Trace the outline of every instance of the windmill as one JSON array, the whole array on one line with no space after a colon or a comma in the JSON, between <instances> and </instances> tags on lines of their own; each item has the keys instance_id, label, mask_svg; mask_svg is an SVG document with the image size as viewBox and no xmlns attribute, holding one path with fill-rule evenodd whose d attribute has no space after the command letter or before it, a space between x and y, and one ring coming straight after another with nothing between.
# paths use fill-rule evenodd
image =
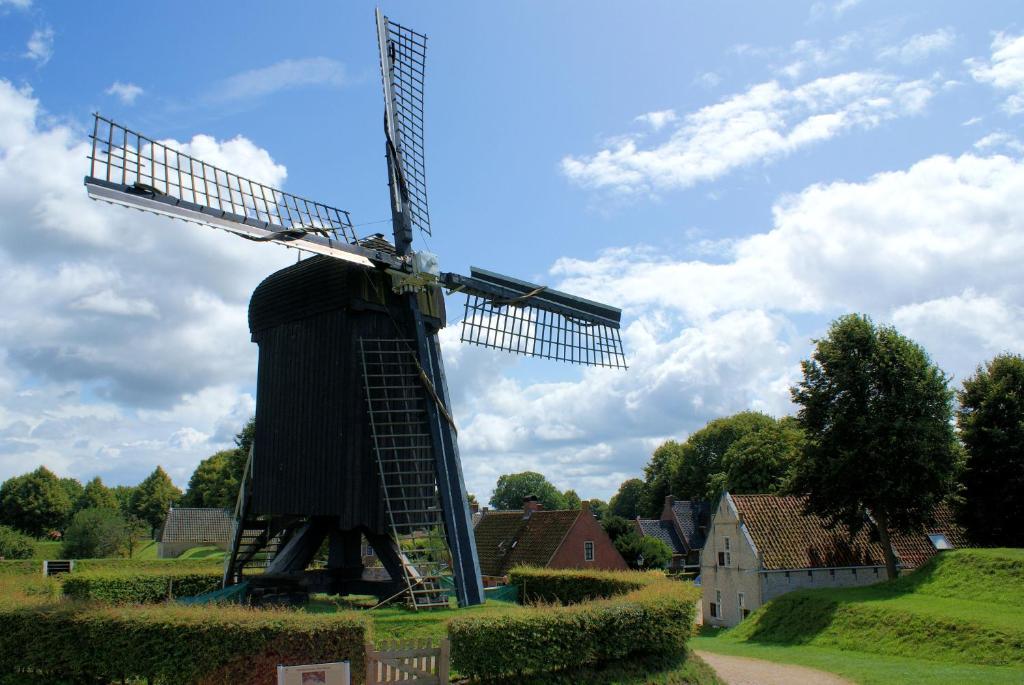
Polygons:
<instances>
[{"instance_id":1,"label":"windmill","mask_svg":"<svg viewBox=\"0 0 1024 685\"><path fill-rule=\"evenodd\" d=\"M246 464L235 511L235 534L225 565L224 586L248 581L251 594L268 600L293 599L311 591L402 596L415 608L446 606L452 586L461 606L482 603L483 589L437 333L447 323L443 293L464 295L461 341L474 345L582 365L625 368L618 309L473 266L468 276L441 271L436 255L413 249L414 231L431 234L426 188L422 98L427 37L388 19L377 9L376 23L384 98L385 144L394 241L378 235L358 237L348 212L280 190L205 163L97 114L94 119L87 192L93 198L226 231L253 241L277 243L314 255L267 277L255 290L249 308L250 331L259 348L255 439ZM373 580L364 573L364 537L389 577ZM326 564L315 569L314 558L326 546Z\"/></svg>"}]
</instances>

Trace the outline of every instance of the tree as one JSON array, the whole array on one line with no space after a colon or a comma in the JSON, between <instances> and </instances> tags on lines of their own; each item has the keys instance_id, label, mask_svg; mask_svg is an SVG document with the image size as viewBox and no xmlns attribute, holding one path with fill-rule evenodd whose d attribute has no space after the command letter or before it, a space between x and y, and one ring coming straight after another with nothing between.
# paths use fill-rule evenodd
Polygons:
<instances>
[{"instance_id":1,"label":"tree","mask_svg":"<svg viewBox=\"0 0 1024 685\"><path fill-rule=\"evenodd\" d=\"M791 490L807 496L806 511L825 517L834 524L844 523L853 533L863 525L869 513L876 524L890 579L897 575L895 556L890 542L892 533L919 530L937 505L952 489L958 465L952 425L952 397L945 374L930 362L925 350L890 327L878 327L865 315L848 315L833 321L825 338L818 340L812 358L802 362L803 380L791 390L793 400L800 408L796 418L806 434L805 446L795 465Z\"/></svg>"},{"instance_id":2,"label":"tree","mask_svg":"<svg viewBox=\"0 0 1024 685\"><path fill-rule=\"evenodd\" d=\"M714 476L723 472L722 463L724 456L733 443L745 436L775 424L775 419L763 413L747 411L711 421L703 428L691 434L682 446L678 457L674 460L669 482L671 493L681 499L714 501L721 493L722 479Z\"/></svg>"},{"instance_id":3,"label":"tree","mask_svg":"<svg viewBox=\"0 0 1024 685\"><path fill-rule=\"evenodd\" d=\"M633 522L622 517L609 514L604 517L601 522L602 527L614 544L620 538L635 532L635 527Z\"/></svg>"},{"instance_id":4,"label":"tree","mask_svg":"<svg viewBox=\"0 0 1024 685\"><path fill-rule=\"evenodd\" d=\"M671 494L670 484L672 468L681 460L684 446L673 440L669 440L661 445L653 452L650 460L644 468L644 486L640 506L640 515L647 518L657 518L662 510L666 496Z\"/></svg>"},{"instance_id":5,"label":"tree","mask_svg":"<svg viewBox=\"0 0 1024 685\"><path fill-rule=\"evenodd\" d=\"M59 479L61 486L67 494L72 504L72 510L69 514L69 518L72 513L77 510L76 505L81 498L84 491L82 484L76 479L69 477Z\"/></svg>"},{"instance_id":6,"label":"tree","mask_svg":"<svg viewBox=\"0 0 1024 685\"><path fill-rule=\"evenodd\" d=\"M566 508L572 510L577 510L581 508L582 502L576 491L572 489L568 489L563 494L566 504Z\"/></svg>"},{"instance_id":7,"label":"tree","mask_svg":"<svg viewBox=\"0 0 1024 685\"><path fill-rule=\"evenodd\" d=\"M148 523L153 532L162 525L169 507L181 498L182 493L173 483L162 467L158 466L151 474L139 484L133 493L130 508L130 513Z\"/></svg>"},{"instance_id":8,"label":"tree","mask_svg":"<svg viewBox=\"0 0 1024 685\"><path fill-rule=\"evenodd\" d=\"M733 442L722 457L721 472L712 477L712 484L720 491L728 491L735 494L775 494L785 489L792 468L801 453L803 441L803 432L792 417L787 417L771 425L745 435Z\"/></svg>"},{"instance_id":9,"label":"tree","mask_svg":"<svg viewBox=\"0 0 1024 685\"><path fill-rule=\"evenodd\" d=\"M598 499L590 499L590 510L592 514L598 521L602 521L608 512L608 504L602 500Z\"/></svg>"},{"instance_id":10,"label":"tree","mask_svg":"<svg viewBox=\"0 0 1024 685\"><path fill-rule=\"evenodd\" d=\"M629 519L635 519L640 513L641 500L644 490L644 482L637 478L626 480L620 485L619 489L609 502L609 514Z\"/></svg>"},{"instance_id":11,"label":"tree","mask_svg":"<svg viewBox=\"0 0 1024 685\"><path fill-rule=\"evenodd\" d=\"M17 559L28 559L32 557L34 553L34 547L32 538L9 526L0 525L0 560L6 559L10 560Z\"/></svg>"},{"instance_id":12,"label":"tree","mask_svg":"<svg viewBox=\"0 0 1024 685\"><path fill-rule=\"evenodd\" d=\"M75 512L90 508L109 509L116 511L120 511L120 506L117 498L113 492L103 484L101 478L97 476L88 482L84 487L81 495L77 501L74 508Z\"/></svg>"},{"instance_id":13,"label":"tree","mask_svg":"<svg viewBox=\"0 0 1024 685\"><path fill-rule=\"evenodd\" d=\"M551 510L566 509L567 505L564 495L540 473L529 471L519 473L502 475L498 480L490 502L491 507L497 510L516 510L522 508L524 498L532 495L537 497L545 509Z\"/></svg>"},{"instance_id":14,"label":"tree","mask_svg":"<svg viewBox=\"0 0 1024 685\"><path fill-rule=\"evenodd\" d=\"M1024 528L1020 525L1024 518L1024 356L1003 353L977 369L975 375L965 381L958 395L960 407L957 413L957 425L967 454L966 465L962 478L965 505L960 516L972 540L980 544L1014 547L1024 547Z\"/></svg>"},{"instance_id":15,"label":"tree","mask_svg":"<svg viewBox=\"0 0 1024 685\"><path fill-rule=\"evenodd\" d=\"M41 466L33 472L9 479L0 486L0 522L14 527L31 536L40 537L50 531L63 529L72 508L72 502L65 487L54 473Z\"/></svg>"},{"instance_id":16,"label":"tree","mask_svg":"<svg viewBox=\"0 0 1024 685\"><path fill-rule=\"evenodd\" d=\"M672 559L672 550L662 540L648 536L642 536L635 532L631 532L615 540L616 548L630 567L636 569L665 568Z\"/></svg>"},{"instance_id":17,"label":"tree","mask_svg":"<svg viewBox=\"0 0 1024 685\"><path fill-rule=\"evenodd\" d=\"M65 532L61 553L63 557L72 559L93 558L102 558L120 556L128 549L129 535L125 521L118 512L107 508L88 508L75 514Z\"/></svg>"},{"instance_id":18,"label":"tree","mask_svg":"<svg viewBox=\"0 0 1024 685\"><path fill-rule=\"evenodd\" d=\"M182 500L182 506L230 508L237 501L239 482L232 470L233 461L237 450L224 450L216 453L200 462L191 477L185 494Z\"/></svg>"},{"instance_id":19,"label":"tree","mask_svg":"<svg viewBox=\"0 0 1024 685\"><path fill-rule=\"evenodd\" d=\"M119 509L123 515L130 513L131 509L131 499L137 486L118 485L111 488L110 489L117 501Z\"/></svg>"},{"instance_id":20,"label":"tree","mask_svg":"<svg viewBox=\"0 0 1024 685\"><path fill-rule=\"evenodd\" d=\"M470 505L478 504L477 496L473 493L467 493L466 495L467 499L467 503Z\"/></svg>"}]
</instances>

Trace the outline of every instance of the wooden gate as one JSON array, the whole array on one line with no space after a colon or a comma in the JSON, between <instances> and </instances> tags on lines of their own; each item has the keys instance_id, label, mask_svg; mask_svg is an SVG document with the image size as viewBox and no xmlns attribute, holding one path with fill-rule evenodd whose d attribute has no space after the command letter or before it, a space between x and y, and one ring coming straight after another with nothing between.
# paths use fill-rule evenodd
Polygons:
<instances>
[{"instance_id":1,"label":"wooden gate","mask_svg":"<svg viewBox=\"0 0 1024 685\"><path fill-rule=\"evenodd\" d=\"M436 646L433 639L427 639L384 642L378 650L370 643L366 643L366 660L367 666L366 685L414 681L423 685L446 685L449 681L449 655L450 645L447 638L442 638Z\"/></svg>"}]
</instances>

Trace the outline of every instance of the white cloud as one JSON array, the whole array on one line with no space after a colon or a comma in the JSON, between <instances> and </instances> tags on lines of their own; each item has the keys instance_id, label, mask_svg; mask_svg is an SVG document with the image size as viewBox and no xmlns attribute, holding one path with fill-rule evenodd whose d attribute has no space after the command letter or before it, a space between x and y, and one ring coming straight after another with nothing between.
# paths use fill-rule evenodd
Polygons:
<instances>
[{"instance_id":1,"label":"white cloud","mask_svg":"<svg viewBox=\"0 0 1024 685\"><path fill-rule=\"evenodd\" d=\"M950 28L945 28L926 34L917 34L898 45L888 47L880 51L878 55L880 59L893 59L908 64L921 61L936 53L945 51L952 47L956 39L956 33Z\"/></svg>"},{"instance_id":2,"label":"white cloud","mask_svg":"<svg viewBox=\"0 0 1024 685\"><path fill-rule=\"evenodd\" d=\"M981 117L971 117L960 124L966 127L975 125L981 122L984 119Z\"/></svg>"},{"instance_id":3,"label":"white cloud","mask_svg":"<svg viewBox=\"0 0 1024 685\"><path fill-rule=\"evenodd\" d=\"M32 6L32 0L0 0L0 7L6 6L10 6L19 9L26 9Z\"/></svg>"},{"instance_id":4,"label":"white cloud","mask_svg":"<svg viewBox=\"0 0 1024 685\"><path fill-rule=\"evenodd\" d=\"M934 90L926 81L901 81L885 74L852 72L816 80L788 89L773 81L756 85L746 91L682 117L667 141L644 149L636 139L627 137L616 145L584 157L567 156L562 161L563 172L575 183L588 188L611 188L622 193L651 192L675 188L684 188L717 178L737 168L760 162L767 162L817 142L829 139L849 130L871 128L886 120L916 114L923 110Z\"/></svg>"},{"instance_id":5,"label":"white cloud","mask_svg":"<svg viewBox=\"0 0 1024 685\"><path fill-rule=\"evenodd\" d=\"M36 61L40 66L44 65L49 61L53 54L54 32L52 27L47 26L33 31L26 45L26 51L23 56L29 59Z\"/></svg>"},{"instance_id":6,"label":"white cloud","mask_svg":"<svg viewBox=\"0 0 1024 685\"><path fill-rule=\"evenodd\" d=\"M774 69L777 73L792 80L796 80L810 71L821 71L828 68L834 67L842 61L850 51L859 45L863 40L861 33L855 31L841 35L823 45L819 41L810 39L796 40L782 56L790 61L781 67Z\"/></svg>"},{"instance_id":7,"label":"white cloud","mask_svg":"<svg viewBox=\"0 0 1024 685\"><path fill-rule=\"evenodd\" d=\"M340 87L348 84L350 80L344 65L336 60L324 57L315 57L302 59L287 59L269 66L247 71L232 76L219 83L211 94L211 99L217 101L229 101L263 97L281 91L294 88L315 85L334 87Z\"/></svg>"},{"instance_id":8,"label":"white cloud","mask_svg":"<svg viewBox=\"0 0 1024 685\"><path fill-rule=\"evenodd\" d=\"M989 84L1001 90L1011 91L1004 105L1004 109L1012 115L1024 111L1024 35L1014 36L998 32L991 45L992 54L989 61L974 59L965 60L971 74L976 81Z\"/></svg>"},{"instance_id":9,"label":"white cloud","mask_svg":"<svg viewBox=\"0 0 1024 685\"><path fill-rule=\"evenodd\" d=\"M132 105L138 97L144 93L143 88L131 83L123 83L116 81L105 90L106 94L116 96L123 104Z\"/></svg>"},{"instance_id":10,"label":"white cloud","mask_svg":"<svg viewBox=\"0 0 1024 685\"><path fill-rule=\"evenodd\" d=\"M719 85L723 78L715 72L709 71L701 74L695 79L695 83L707 88L713 88Z\"/></svg>"},{"instance_id":11,"label":"white cloud","mask_svg":"<svg viewBox=\"0 0 1024 685\"><path fill-rule=\"evenodd\" d=\"M994 149L1003 148L1019 153L1024 153L1024 146L1019 139L1008 133L1002 131L999 131L988 134L974 143L974 148L983 151Z\"/></svg>"},{"instance_id":12,"label":"white cloud","mask_svg":"<svg viewBox=\"0 0 1024 685\"><path fill-rule=\"evenodd\" d=\"M862 0L837 0L831 3L827 3L822 0L820 0L812 4L810 11L810 19L815 22L829 13L836 20L840 19L844 14L855 7L860 4Z\"/></svg>"},{"instance_id":13,"label":"white cloud","mask_svg":"<svg viewBox=\"0 0 1024 685\"><path fill-rule=\"evenodd\" d=\"M136 482L160 462L183 485L197 462L216 449L226 447L252 411L257 348L249 342L246 308L251 291L267 273L294 262L294 253L272 246L252 244L222 233L89 200L81 186L88 146L79 132L50 120L30 91L0 80L0 259L0 411L0 430L23 423L34 428L28 436L5 438L16 442L0 444L0 480L43 463L63 473L85 477L100 473L116 482ZM286 181L286 168L244 137L221 141L205 135L174 145L225 168L280 186Z\"/></svg>"},{"instance_id":14,"label":"white cloud","mask_svg":"<svg viewBox=\"0 0 1024 685\"><path fill-rule=\"evenodd\" d=\"M652 112L637 116L634 120L650 126L653 130L658 131L667 124L676 120L677 116L674 110L664 110Z\"/></svg>"}]
</instances>

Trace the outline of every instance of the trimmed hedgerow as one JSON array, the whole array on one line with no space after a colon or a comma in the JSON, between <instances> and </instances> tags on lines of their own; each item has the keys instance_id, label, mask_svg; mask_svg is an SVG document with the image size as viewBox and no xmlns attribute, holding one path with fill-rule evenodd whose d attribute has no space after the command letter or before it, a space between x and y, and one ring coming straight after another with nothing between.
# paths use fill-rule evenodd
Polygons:
<instances>
[{"instance_id":1,"label":"trimmed hedgerow","mask_svg":"<svg viewBox=\"0 0 1024 685\"><path fill-rule=\"evenodd\" d=\"M16 602L0 601L0 676L21 673L40 677L42 682L107 682L146 677L150 683L181 685L271 685L275 680L275 666L281 663L311 663L349 659L358 682L364 670L364 644L370 635L368 618L355 612L315 615L286 610L260 610L241 607L191 607L172 605L119 607L77 602L41 602L23 596Z\"/></svg>"},{"instance_id":2,"label":"trimmed hedgerow","mask_svg":"<svg viewBox=\"0 0 1024 685\"><path fill-rule=\"evenodd\" d=\"M214 559L166 559L162 560L144 559L103 558L99 559L82 559L74 561L74 572L114 570L135 571L145 571L193 569L218 569L223 567L223 561ZM0 560L0 576L14 575L42 574L42 560L34 559L32 560Z\"/></svg>"},{"instance_id":3,"label":"trimmed hedgerow","mask_svg":"<svg viewBox=\"0 0 1024 685\"><path fill-rule=\"evenodd\" d=\"M82 600L96 600L116 604L132 604L155 603L180 597L190 597L220 588L222 575L217 570L198 570L185 568L143 572L111 571L76 572L63 579L63 593L70 598Z\"/></svg>"},{"instance_id":4,"label":"trimmed hedgerow","mask_svg":"<svg viewBox=\"0 0 1024 685\"><path fill-rule=\"evenodd\" d=\"M537 602L556 603L566 605L618 596L641 588L650 583L653 578L663 578L662 574L643 574L633 571L595 571L568 569L564 570L547 569L525 566L519 566L512 569L509 574L509 584L520 586L523 602Z\"/></svg>"},{"instance_id":5,"label":"trimmed hedgerow","mask_svg":"<svg viewBox=\"0 0 1024 685\"><path fill-rule=\"evenodd\" d=\"M528 572L518 569L512 576L545 589L528 591L565 601L577 601L593 592L611 592L611 588L631 586L635 588L617 597L562 606L540 605L505 616L456 618L449 622L452 666L462 674L476 678L496 678L558 671L648 654L680 654L693 631L694 611L700 593L691 585L669 580L662 575L533 570ZM577 575L581 589L571 589L571 577Z\"/></svg>"}]
</instances>

